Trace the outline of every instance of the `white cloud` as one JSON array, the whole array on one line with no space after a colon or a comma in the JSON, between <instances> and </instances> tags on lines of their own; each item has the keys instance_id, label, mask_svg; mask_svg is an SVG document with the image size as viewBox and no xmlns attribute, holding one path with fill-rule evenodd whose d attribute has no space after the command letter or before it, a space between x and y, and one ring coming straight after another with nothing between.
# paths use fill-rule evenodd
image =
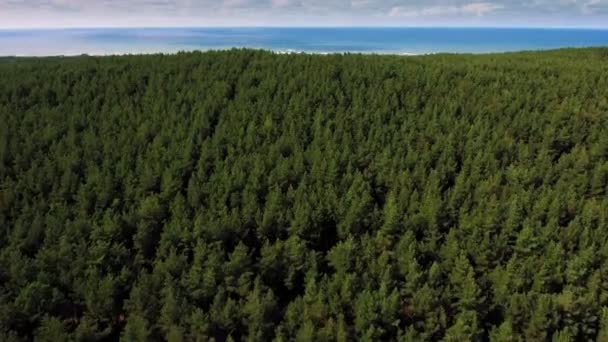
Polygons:
<instances>
[{"instance_id":1,"label":"white cloud","mask_svg":"<svg viewBox=\"0 0 608 342\"><path fill-rule=\"evenodd\" d=\"M287 7L291 5L292 3L292 1L290 0L272 0L272 5L275 7Z\"/></svg>"},{"instance_id":2,"label":"white cloud","mask_svg":"<svg viewBox=\"0 0 608 342\"><path fill-rule=\"evenodd\" d=\"M589 0L585 2L584 3L581 9L583 13L588 14L592 14L602 12L608 12L608 0Z\"/></svg>"},{"instance_id":3,"label":"white cloud","mask_svg":"<svg viewBox=\"0 0 608 342\"><path fill-rule=\"evenodd\" d=\"M374 4L374 1L372 0L351 0L351 7L354 8L364 8Z\"/></svg>"},{"instance_id":4,"label":"white cloud","mask_svg":"<svg viewBox=\"0 0 608 342\"><path fill-rule=\"evenodd\" d=\"M224 7L233 8L244 8L252 6L252 4L256 2L255 1L247 0L225 0L223 1L223 5Z\"/></svg>"},{"instance_id":5,"label":"white cloud","mask_svg":"<svg viewBox=\"0 0 608 342\"><path fill-rule=\"evenodd\" d=\"M485 2L478 2L476 3L470 3L457 6L451 5L439 5L419 8L407 6L394 6L389 12L389 16L394 17L429 17L451 15L469 15L482 16L487 14L504 8L504 5Z\"/></svg>"}]
</instances>

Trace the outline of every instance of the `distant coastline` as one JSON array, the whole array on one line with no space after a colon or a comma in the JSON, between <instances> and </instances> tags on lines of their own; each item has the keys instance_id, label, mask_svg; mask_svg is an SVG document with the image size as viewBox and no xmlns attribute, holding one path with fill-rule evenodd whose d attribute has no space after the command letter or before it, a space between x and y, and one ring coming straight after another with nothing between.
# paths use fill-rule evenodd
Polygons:
<instances>
[{"instance_id":1,"label":"distant coastline","mask_svg":"<svg viewBox=\"0 0 608 342\"><path fill-rule=\"evenodd\" d=\"M307 51L285 50L273 50L258 48L237 47L200 50L183 50L168 52L114 53L101 53L97 54L93 53L67 54L45 55L0 55L0 62L12 59L18 60L19 59L70 58L87 57L129 57L161 55L168 56L173 56L181 54L222 52L226 52L232 50L245 50L256 51L279 55L311 55L316 56L347 55L381 56L394 57L418 57L439 55L468 56L481 56L511 54L532 54L555 53L566 51L605 49L608 51L608 45L604 46L570 47L551 49L522 50L493 52L440 52L418 53L396 52L351 51L337 52L327 52L319 51L315 52Z\"/></svg>"},{"instance_id":2,"label":"distant coastline","mask_svg":"<svg viewBox=\"0 0 608 342\"><path fill-rule=\"evenodd\" d=\"M75 29L0 29L0 56L41 56L108 55L174 53L181 51L225 50L232 48L264 49L278 53L312 53L317 54L350 53L408 55L417 55L441 53L492 53L569 48L608 46L608 30L595 29L523 28L370 28L366 27L306 28L259 28L97 28Z\"/></svg>"}]
</instances>

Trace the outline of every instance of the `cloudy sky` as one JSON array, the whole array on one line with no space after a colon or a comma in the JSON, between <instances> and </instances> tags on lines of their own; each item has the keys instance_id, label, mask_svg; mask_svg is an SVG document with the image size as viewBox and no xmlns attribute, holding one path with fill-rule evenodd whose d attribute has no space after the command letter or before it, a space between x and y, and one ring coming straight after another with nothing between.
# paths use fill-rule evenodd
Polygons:
<instances>
[{"instance_id":1,"label":"cloudy sky","mask_svg":"<svg viewBox=\"0 0 608 342\"><path fill-rule=\"evenodd\" d=\"M197 0L0 0L0 28L63 27L101 27L182 26L510 26L533 27L597 27L608 28L608 0Z\"/></svg>"}]
</instances>

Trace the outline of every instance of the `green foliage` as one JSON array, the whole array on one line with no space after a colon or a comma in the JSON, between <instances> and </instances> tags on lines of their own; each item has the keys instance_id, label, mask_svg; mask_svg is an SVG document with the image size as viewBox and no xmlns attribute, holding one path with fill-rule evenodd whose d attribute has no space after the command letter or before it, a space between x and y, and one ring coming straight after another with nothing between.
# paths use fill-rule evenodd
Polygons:
<instances>
[{"instance_id":1,"label":"green foliage","mask_svg":"<svg viewBox=\"0 0 608 342\"><path fill-rule=\"evenodd\" d=\"M166 55L13 59L0 67L0 341L54 341L382 341L608 341L608 100L608 64L606 48L483 55L394 56L277 54L247 50Z\"/></svg>"}]
</instances>

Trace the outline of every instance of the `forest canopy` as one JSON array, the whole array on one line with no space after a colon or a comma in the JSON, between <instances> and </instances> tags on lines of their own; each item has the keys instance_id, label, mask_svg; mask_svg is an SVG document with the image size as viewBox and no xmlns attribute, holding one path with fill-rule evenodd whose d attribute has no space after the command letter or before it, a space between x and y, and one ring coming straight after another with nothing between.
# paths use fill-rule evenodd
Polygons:
<instances>
[{"instance_id":1,"label":"forest canopy","mask_svg":"<svg viewBox=\"0 0 608 342\"><path fill-rule=\"evenodd\" d=\"M0 59L0 341L94 341L98 340L165 341L582 341L608 341L608 48L481 55L444 55L418 56L274 54L266 51L239 50L161 55Z\"/></svg>"}]
</instances>

